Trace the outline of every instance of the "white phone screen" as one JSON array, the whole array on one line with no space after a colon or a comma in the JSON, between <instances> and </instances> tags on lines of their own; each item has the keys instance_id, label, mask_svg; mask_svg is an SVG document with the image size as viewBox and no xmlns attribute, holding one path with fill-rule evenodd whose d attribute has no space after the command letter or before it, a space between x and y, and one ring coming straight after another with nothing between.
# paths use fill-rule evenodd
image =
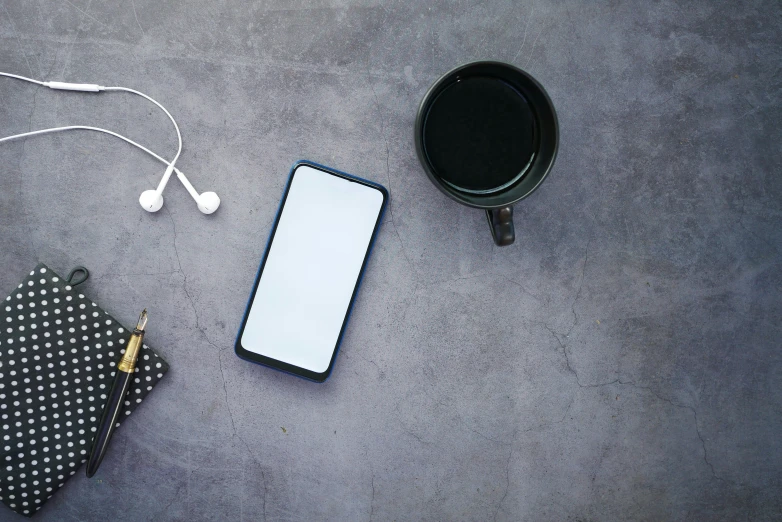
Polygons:
<instances>
[{"instance_id":1,"label":"white phone screen","mask_svg":"<svg viewBox=\"0 0 782 522\"><path fill-rule=\"evenodd\" d=\"M384 194L376 188L305 165L300 165L294 171L255 294L251 301L240 343L245 350L316 373L323 373L328 369L338 342L384 201Z\"/></svg>"}]
</instances>

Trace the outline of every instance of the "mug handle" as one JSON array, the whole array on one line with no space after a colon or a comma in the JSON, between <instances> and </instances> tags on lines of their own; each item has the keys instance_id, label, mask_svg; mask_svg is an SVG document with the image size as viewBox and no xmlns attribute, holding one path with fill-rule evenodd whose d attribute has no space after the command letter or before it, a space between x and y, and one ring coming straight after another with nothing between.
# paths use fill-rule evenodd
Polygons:
<instances>
[{"instance_id":1,"label":"mug handle","mask_svg":"<svg viewBox=\"0 0 782 522\"><path fill-rule=\"evenodd\" d=\"M513 221L513 206L506 206L495 209L486 209L486 213L487 217L495 244L499 246L506 246L515 242L515 231Z\"/></svg>"}]
</instances>

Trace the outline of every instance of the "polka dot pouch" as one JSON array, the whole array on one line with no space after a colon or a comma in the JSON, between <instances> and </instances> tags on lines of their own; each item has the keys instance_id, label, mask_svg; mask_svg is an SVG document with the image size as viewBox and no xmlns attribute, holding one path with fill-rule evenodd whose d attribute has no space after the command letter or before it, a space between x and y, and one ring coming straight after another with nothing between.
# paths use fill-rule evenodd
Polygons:
<instances>
[{"instance_id":1,"label":"polka dot pouch","mask_svg":"<svg viewBox=\"0 0 782 522\"><path fill-rule=\"evenodd\" d=\"M113 382L115 371L131 332L60 276L40 263L0 305L0 500L17 513L31 517L87 460L104 405ZM144 344L139 356L134 380L127 396L121 418L130 415L168 370L168 364Z\"/></svg>"}]
</instances>

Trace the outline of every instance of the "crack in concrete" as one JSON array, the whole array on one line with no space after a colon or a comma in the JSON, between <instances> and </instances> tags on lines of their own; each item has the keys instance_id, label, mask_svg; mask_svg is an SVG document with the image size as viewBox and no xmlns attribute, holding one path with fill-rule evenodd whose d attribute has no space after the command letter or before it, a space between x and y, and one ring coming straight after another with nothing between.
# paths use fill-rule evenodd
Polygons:
<instances>
[{"instance_id":1,"label":"crack in concrete","mask_svg":"<svg viewBox=\"0 0 782 522\"><path fill-rule=\"evenodd\" d=\"M187 276L182 267L181 261L176 243L177 237L176 224L170 211L166 207L166 211L171 221L173 229L173 246L178 265L178 272L182 274L183 278L183 288L195 316L196 328L209 345L217 350L219 367L224 394L224 399L231 423L233 435L241 441L250 457L259 469L261 473L264 484L264 497L263 502L264 520L266 520L266 496L268 491L266 479L266 475L261 464L255 455L251 450L249 445L245 439L240 435L235 423L234 415L230 405L222 358L223 350L212 341L200 325L200 318L194 301L187 288Z\"/></svg>"},{"instance_id":2,"label":"crack in concrete","mask_svg":"<svg viewBox=\"0 0 782 522\"><path fill-rule=\"evenodd\" d=\"M236 426L233 411L232 411L228 397L226 382L222 359L223 350L218 349L218 360L224 394L224 398L232 428L233 434L236 437L241 441L250 457L261 472L264 486L263 508L264 518L264 522L266 519L266 508L268 489L265 473L262 466L255 455L251 450L249 445L245 439L240 435Z\"/></svg>"},{"instance_id":3,"label":"crack in concrete","mask_svg":"<svg viewBox=\"0 0 782 522\"><path fill-rule=\"evenodd\" d=\"M393 219L393 214L392 217L391 224L395 234L398 238L403 255L413 271L414 281L417 285L418 279L417 272L415 266L410 259L405 249L403 242L396 226ZM389 213L390 211L390 203L389 205Z\"/></svg>"},{"instance_id":4,"label":"crack in concrete","mask_svg":"<svg viewBox=\"0 0 782 522\"><path fill-rule=\"evenodd\" d=\"M503 274L500 274L502 278L509 283L517 286L521 289L523 293L528 295L534 299L538 301L542 301L544 300L532 293L528 290L520 283L514 280Z\"/></svg>"},{"instance_id":5,"label":"crack in concrete","mask_svg":"<svg viewBox=\"0 0 782 522\"><path fill-rule=\"evenodd\" d=\"M554 337L562 350L563 355L565 359L567 370L573 374L577 385L581 388L596 388L613 385L630 386L639 389L647 391L659 399L672 405L673 406L690 410L693 414L696 433L701 443L703 453L704 461L709 468L713 478L722 481L728 481L716 474L714 467L708 458L708 454L705 441L700 431L697 418L697 412L695 408L691 406L678 403L661 396L649 387L640 385L632 381L622 381L620 377L608 382L589 384L584 384L581 382L577 372L573 367L570 362L566 344L560 339L560 335L567 338L577 323L577 315L575 312L575 304L580 296L586 264L588 257L588 253L589 241L585 253L585 260L583 265L581 282L571 309L574 315L574 322L566 334L561 334L557 332L546 323L539 321L531 321L532 323L541 325Z\"/></svg>"},{"instance_id":6,"label":"crack in concrete","mask_svg":"<svg viewBox=\"0 0 782 522\"><path fill-rule=\"evenodd\" d=\"M380 375L384 374L384 372L374 360L366 358L358 353L357 353L353 355L355 355L366 362L370 363L375 366Z\"/></svg>"},{"instance_id":7,"label":"crack in concrete","mask_svg":"<svg viewBox=\"0 0 782 522\"><path fill-rule=\"evenodd\" d=\"M181 273L181 270L175 270L171 271L164 272L146 273L112 273L102 274L95 279L98 280L108 277L117 278L129 277L150 276L170 275L177 274Z\"/></svg>"},{"instance_id":8,"label":"crack in concrete","mask_svg":"<svg viewBox=\"0 0 782 522\"><path fill-rule=\"evenodd\" d=\"M711 471L712 477L723 482L729 482L728 480L716 474L714 467L708 458L708 455L705 440L702 435L698 423L697 412L695 408L691 406L674 402L673 400L663 397L649 387L638 385L632 382L624 383L620 382L619 384L631 386L640 389L647 390L658 399L668 403L675 407L687 409L693 413L694 422L697 435L701 443L704 461L707 464Z\"/></svg>"},{"instance_id":9,"label":"crack in concrete","mask_svg":"<svg viewBox=\"0 0 782 522\"><path fill-rule=\"evenodd\" d=\"M582 265L582 268L579 286L572 304L571 305L571 311L574 317L574 321L567 333L566 336L569 335L578 323L578 316L575 310L575 307L581 295L583 287L585 274L585 270L588 262L589 252L589 247L592 239L589 239L585 247L584 261Z\"/></svg>"},{"instance_id":10,"label":"crack in concrete","mask_svg":"<svg viewBox=\"0 0 782 522\"><path fill-rule=\"evenodd\" d=\"M591 482L594 483L604 460L608 454L610 449L610 445L604 445L603 450L592 474Z\"/></svg>"},{"instance_id":11,"label":"crack in concrete","mask_svg":"<svg viewBox=\"0 0 782 522\"><path fill-rule=\"evenodd\" d=\"M186 484L181 484L177 489L174 494L172 499L165 505L161 511L154 516L149 518L149 520L159 520L159 516L160 517L167 512L167 511L176 500L182 489L186 487Z\"/></svg>"},{"instance_id":12,"label":"crack in concrete","mask_svg":"<svg viewBox=\"0 0 782 522\"><path fill-rule=\"evenodd\" d=\"M244 446L249 456L261 472L264 488L263 505L262 507L264 516L263 520L266 521L266 506L267 502L268 486L265 473L261 464L250 448L250 446L238 430L235 423L234 414L231 408L228 396L223 364L222 357L223 351L212 344L218 351L218 359L225 402L232 428L233 436L237 437Z\"/></svg>"},{"instance_id":13,"label":"crack in concrete","mask_svg":"<svg viewBox=\"0 0 782 522\"><path fill-rule=\"evenodd\" d=\"M369 521L371 522L373 518L374 512L374 505L376 489L375 488L375 476L373 472L372 473L371 483L372 489L372 494L370 508L370 514Z\"/></svg>"},{"instance_id":14,"label":"crack in concrete","mask_svg":"<svg viewBox=\"0 0 782 522\"><path fill-rule=\"evenodd\" d=\"M267 519L267 501L268 487L265 473L261 468L261 473L263 481L264 488L264 492L262 508L263 514L263 520L266 521Z\"/></svg>"},{"instance_id":15,"label":"crack in concrete","mask_svg":"<svg viewBox=\"0 0 782 522\"><path fill-rule=\"evenodd\" d=\"M389 196L392 191L390 172L390 155L389 142L385 126L385 122L375 87L372 81L369 65L369 61L367 61L367 81L372 91L375 102L375 107L381 127L381 133L384 143L386 155L385 161L386 165L386 175L387 179ZM395 233L400 243L400 247L405 258L412 270L416 281L417 281L417 272L406 251L397 227L395 223L395 218L393 212L393 198L389 197L388 206L388 210L391 217L390 222ZM369 52L371 49L371 43L367 55L369 58Z\"/></svg>"},{"instance_id":16,"label":"crack in concrete","mask_svg":"<svg viewBox=\"0 0 782 522\"><path fill-rule=\"evenodd\" d=\"M401 403L407 399L410 395L406 395L406 396L398 401L394 408L397 416L400 421L400 425L405 433L413 437L420 443L424 445L432 445L434 444L423 439L420 435L416 434L414 430L408 427L402 420L402 415L400 409Z\"/></svg>"},{"instance_id":17,"label":"crack in concrete","mask_svg":"<svg viewBox=\"0 0 782 522\"><path fill-rule=\"evenodd\" d=\"M577 385L581 388L596 388L613 385L617 385L628 386L647 391L659 399L672 405L673 406L690 410L693 414L696 432L701 443L704 460L710 469L712 477L718 480L725 481L727 480L716 474L713 464L709 461L705 440L702 435L699 428L696 409L691 406L678 403L661 396L649 387L640 385L633 381L623 381L619 378L613 380L608 382L591 384L582 384L575 369L571 366L568 358L566 347L559 338L556 332L546 324L538 322L544 326L552 335L557 341L562 349L566 362L567 369L574 375Z\"/></svg>"},{"instance_id":18,"label":"crack in concrete","mask_svg":"<svg viewBox=\"0 0 782 522\"><path fill-rule=\"evenodd\" d=\"M520 434L527 433L537 430L541 430L564 422L568 415L576 399L571 399L562 416L559 420L540 423L522 430L514 430L514 433L510 440L494 439L467 425L460 416L459 421L466 429L491 442L502 445L509 445L511 446L517 442Z\"/></svg>"},{"instance_id":19,"label":"crack in concrete","mask_svg":"<svg viewBox=\"0 0 782 522\"><path fill-rule=\"evenodd\" d=\"M509 483L510 463L513 453L513 447L511 446L508 457L506 463L506 481L505 490L503 495L496 507L493 519L496 522L500 510L503 503L508 495L510 482Z\"/></svg>"},{"instance_id":20,"label":"crack in concrete","mask_svg":"<svg viewBox=\"0 0 782 522\"><path fill-rule=\"evenodd\" d=\"M430 445L431 443L427 441L426 441L413 431L408 429L409 430L405 430L407 433L417 440L422 444L426 445Z\"/></svg>"},{"instance_id":21,"label":"crack in concrete","mask_svg":"<svg viewBox=\"0 0 782 522\"><path fill-rule=\"evenodd\" d=\"M496 521L499 515L500 510L509 492L509 484L510 463L514 450L514 446L518 440L521 434L546 428L565 422L575 401L574 397L569 403L560 419L555 421L541 423L527 428L523 430L516 429L510 441L506 441L492 438L485 435L477 430L466 425L460 416L458 421L470 431L489 441L509 447L509 454L506 463L506 481L505 490L495 509L494 520Z\"/></svg>"},{"instance_id":22,"label":"crack in concrete","mask_svg":"<svg viewBox=\"0 0 782 522\"><path fill-rule=\"evenodd\" d=\"M562 417L557 421L552 422L548 423L542 423L532 427L526 429L521 431L520 433L527 433L537 429L541 429L546 428L565 422L565 420L569 414L572 407L575 401L573 397L564 412ZM514 443L516 440L518 435L514 435Z\"/></svg>"},{"instance_id":23,"label":"crack in concrete","mask_svg":"<svg viewBox=\"0 0 782 522\"><path fill-rule=\"evenodd\" d=\"M179 257L176 241L178 236L175 222L172 214L168 208L164 207L171 221L173 230L173 238L172 243L177 261L178 265L178 272L182 274L183 278L183 283L182 287L187 297L195 317L195 327L210 345L219 351L220 349L208 336L200 325L200 318L193 299L187 287L187 282L188 278L182 267L180 256Z\"/></svg>"},{"instance_id":24,"label":"crack in concrete","mask_svg":"<svg viewBox=\"0 0 782 522\"><path fill-rule=\"evenodd\" d=\"M632 381L624 381L618 377L612 381L590 384L583 384L576 371L570 363L570 357L568 356L567 347L558 336L562 335L566 338L577 324L574 322L567 334L561 334L557 332L546 323L539 321L530 321L533 323L543 326L556 340L562 350L562 354L565 358L565 365L570 373L572 373L579 388L599 388L612 385L629 386L642 390L646 390L660 400L678 408L685 408L692 412L695 425L695 430L701 443L701 447L703 450L703 460L711 471L712 477L718 480L728 481L716 474L713 463L709 460L705 442L698 425L698 413L694 407L675 402L660 395L648 386L643 386ZM575 303L578 299L581 289L580 285L576 297L573 303L572 309L575 316ZM586 266L586 257L584 260L584 266ZM582 276L582 286L583 284L583 274Z\"/></svg>"},{"instance_id":25,"label":"crack in concrete","mask_svg":"<svg viewBox=\"0 0 782 522\"><path fill-rule=\"evenodd\" d=\"M546 330L550 332L557 342L562 350L563 355L565 359L567 369L575 377L577 385L582 388L587 388L600 386L614 383L615 381L610 382L612 383L607 383L595 385L588 385L582 384L576 371L570 364L569 357L566 346L559 337L560 334L554 330L546 323L538 321L532 321L535 323L543 326ZM564 333L565 337L568 335Z\"/></svg>"},{"instance_id":26,"label":"crack in concrete","mask_svg":"<svg viewBox=\"0 0 782 522\"><path fill-rule=\"evenodd\" d=\"M470 431L474 433L484 439L498 444L505 445L512 445L516 440L507 441L499 439L495 439L490 437L475 429L466 425L460 417L460 422Z\"/></svg>"},{"instance_id":27,"label":"crack in concrete","mask_svg":"<svg viewBox=\"0 0 782 522\"><path fill-rule=\"evenodd\" d=\"M229 415L232 427L233 433L238 436L235 424L234 416L230 407L230 402L228 397L227 388L222 361L222 351L218 349L218 355L219 367L221 375L222 385L224 393L224 398Z\"/></svg>"},{"instance_id":28,"label":"crack in concrete","mask_svg":"<svg viewBox=\"0 0 782 522\"><path fill-rule=\"evenodd\" d=\"M577 373L570 363L567 347L562 341L559 336L567 338L578 324L578 315L575 309L577 303L580 298L584 283L586 267L588 262L591 239L589 239L585 247L584 257L579 284L571 306L571 312L573 316L573 322L564 334L557 332L546 323L542 321L529 320L531 323L543 326L557 341L563 353L568 371L573 374L579 387L585 388L592 387L597 387L594 385L585 385L581 383ZM527 291L520 284L507 278L506 276L502 276L505 280L518 286L524 291ZM619 381L618 379L609 383L599 385L612 384Z\"/></svg>"},{"instance_id":29,"label":"crack in concrete","mask_svg":"<svg viewBox=\"0 0 782 522\"><path fill-rule=\"evenodd\" d=\"M722 482L727 480L716 474L713 464L709 460L705 441L701 433L699 428L696 409L691 406L678 403L661 396L649 387L636 384L634 381L623 381L619 378L613 380L608 382L591 384L582 384L577 372L570 363L566 345L561 340L558 333L551 328L548 324L536 321L535 322L544 326L552 335L556 339L562 350L566 363L567 369L574 375L577 385L582 388L594 388L612 385L617 385L630 386L639 389L648 391L657 398L672 405L673 406L690 410L693 414L696 433L701 443L704 461L710 469L712 477ZM566 337L570 334L577 323L577 316L575 312L575 304L579 297L583 283L583 269L582 271L582 280L572 307L572 311L576 320L569 330L564 336ZM584 268L585 269L588 252L588 243L585 257Z\"/></svg>"},{"instance_id":30,"label":"crack in concrete","mask_svg":"<svg viewBox=\"0 0 782 522\"><path fill-rule=\"evenodd\" d=\"M390 164L389 165L390 153L388 138L385 129L385 121L380 106L378 97L374 85L371 80L371 78L368 74L368 82L373 93L375 104L381 127L381 135L384 142L386 154L386 160L385 158L387 180L389 192L391 191ZM389 211L393 222L393 214L391 201L389 201Z\"/></svg>"},{"instance_id":31,"label":"crack in concrete","mask_svg":"<svg viewBox=\"0 0 782 522\"><path fill-rule=\"evenodd\" d=\"M700 439L703 451L704 460L711 470L712 476L716 479L721 481L725 481L725 479L717 475L714 468L713 464L709 460L705 441L701 433L699 428L697 416L697 412L694 408L687 406L679 406L689 408L693 413L695 426L698 437Z\"/></svg>"},{"instance_id":32,"label":"crack in concrete","mask_svg":"<svg viewBox=\"0 0 782 522\"><path fill-rule=\"evenodd\" d=\"M371 482L372 492L370 502L370 506L369 521L372 522L374 515L374 505L376 492L375 483L375 475L371 460L369 458L368 454L368 450L365 445L363 448L363 454L366 461L370 472L371 478Z\"/></svg>"}]
</instances>

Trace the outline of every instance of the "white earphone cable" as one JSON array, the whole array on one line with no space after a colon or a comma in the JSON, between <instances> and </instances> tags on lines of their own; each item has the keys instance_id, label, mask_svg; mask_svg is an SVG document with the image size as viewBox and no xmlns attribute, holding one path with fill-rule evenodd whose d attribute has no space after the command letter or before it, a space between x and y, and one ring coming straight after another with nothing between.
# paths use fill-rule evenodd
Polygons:
<instances>
[{"instance_id":1,"label":"white earphone cable","mask_svg":"<svg viewBox=\"0 0 782 522\"><path fill-rule=\"evenodd\" d=\"M168 117L174 126L177 136L178 148L175 156L170 162L138 143L113 131L97 127L78 125L67 126L38 130L1 138L0 143L23 138L70 130L87 130L99 132L114 136L142 150L167 165L164 175L155 190L144 191L139 199L142 207L151 212L157 211L163 205L162 193L172 173L176 173L177 177L197 203L200 211L206 214L212 214L220 205L220 198L213 192L205 192L200 195L186 177L175 165L181 154L183 147L181 133L177 122L164 106L149 96L136 90L119 86L107 87L95 84L81 84L64 82L48 81L43 82L22 76L8 73L0 72L0 76L22 80L52 89L82 92L124 91L140 96L158 106Z\"/></svg>"},{"instance_id":2,"label":"white earphone cable","mask_svg":"<svg viewBox=\"0 0 782 522\"><path fill-rule=\"evenodd\" d=\"M178 145L178 150L173 160L169 162L145 147L126 137L112 131L95 127L77 125L38 130L2 138L0 138L0 143L17 139L39 135L70 130L90 130L105 133L119 138L151 155L174 170L179 177L183 173L174 167L182 151L182 140L179 127L172 115L158 102L144 93L126 87L106 87L89 84L74 84L58 82L44 82L18 75L0 72L0 76L18 79L54 89L88 92L113 91L125 91L143 97L157 106L168 116L174 126L177 135Z\"/></svg>"},{"instance_id":3,"label":"white earphone cable","mask_svg":"<svg viewBox=\"0 0 782 522\"><path fill-rule=\"evenodd\" d=\"M4 76L7 77L21 80L26 81L40 85L44 85L44 82L43 82L22 76L8 73L0 72L0 76Z\"/></svg>"},{"instance_id":4,"label":"white earphone cable","mask_svg":"<svg viewBox=\"0 0 782 522\"><path fill-rule=\"evenodd\" d=\"M109 130L95 127L76 125L74 126L68 126L53 128L38 130L2 138L0 138L0 143L8 141L46 134L70 130L87 130L99 132L111 135L116 137L144 151L169 167L172 163L168 161L142 145L124 136ZM183 174L174 166L174 171L179 175Z\"/></svg>"},{"instance_id":5,"label":"white earphone cable","mask_svg":"<svg viewBox=\"0 0 782 522\"><path fill-rule=\"evenodd\" d=\"M178 142L178 148L177 153L169 165L173 167L181 154L182 148L182 140L180 130L175 120L168 110L155 100L147 95L138 91L129 88L121 87L106 87L102 90L109 91L123 91L138 95L146 99L159 107L170 119L176 131Z\"/></svg>"}]
</instances>

